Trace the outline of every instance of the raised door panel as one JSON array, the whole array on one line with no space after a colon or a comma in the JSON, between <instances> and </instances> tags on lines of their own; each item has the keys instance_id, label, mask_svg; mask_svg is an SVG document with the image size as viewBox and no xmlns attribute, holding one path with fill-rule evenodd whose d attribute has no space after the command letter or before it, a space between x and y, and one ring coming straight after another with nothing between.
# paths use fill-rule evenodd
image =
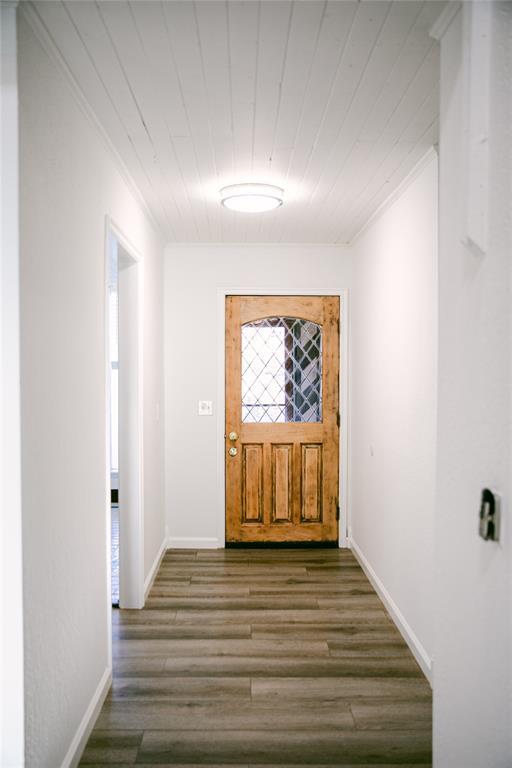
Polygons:
<instances>
[{"instance_id":1,"label":"raised door panel","mask_svg":"<svg viewBox=\"0 0 512 768\"><path fill-rule=\"evenodd\" d=\"M293 460L293 444L273 444L271 453L272 467L272 521L276 523L291 522L292 518Z\"/></svg>"},{"instance_id":2,"label":"raised door panel","mask_svg":"<svg viewBox=\"0 0 512 768\"><path fill-rule=\"evenodd\" d=\"M263 521L263 445L259 444L244 444L242 450L242 522L247 523L257 523Z\"/></svg>"},{"instance_id":3,"label":"raised door panel","mask_svg":"<svg viewBox=\"0 0 512 768\"><path fill-rule=\"evenodd\" d=\"M302 444L301 449L301 518L302 522L320 522L322 518L322 489L323 485L322 480L323 471L322 460L322 444Z\"/></svg>"}]
</instances>

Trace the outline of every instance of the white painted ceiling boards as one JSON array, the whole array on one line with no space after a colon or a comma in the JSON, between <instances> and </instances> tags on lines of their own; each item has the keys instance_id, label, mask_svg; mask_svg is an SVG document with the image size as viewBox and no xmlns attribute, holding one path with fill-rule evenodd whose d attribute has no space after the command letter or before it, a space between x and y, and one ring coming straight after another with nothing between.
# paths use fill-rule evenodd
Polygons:
<instances>
[{"instance_id":1,"label":"white painted ceiling boards","mask_svg":"<svg viewBox=\"0 0 512 768\"><path fill-rule=\"evenodd\" d=\"M72 77L169 242L348 242L438 138L438 46L427 33L445 3L298 0L230 1L83 1L57 2L22 2L23 10ZM226 184L255 180L285 187L285 206L273 212L262 214L236 214L220 207L218 190Z\"/></svg>"}]
</instances>

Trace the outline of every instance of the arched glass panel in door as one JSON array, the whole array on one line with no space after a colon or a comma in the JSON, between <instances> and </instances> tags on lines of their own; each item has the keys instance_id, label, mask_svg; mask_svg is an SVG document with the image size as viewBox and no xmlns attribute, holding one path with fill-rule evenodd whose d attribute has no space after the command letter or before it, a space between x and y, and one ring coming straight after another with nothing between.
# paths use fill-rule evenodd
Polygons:
<instances>
[{"instance_id":1,"label":"arched glass panel in door","mask_svg":"<svg viewBox=\"0 0 512 768\"><path fill-rule=\"evenodd\" d=\"M242 324L242 423L322 422L322 329L320 325L304 319L289 317L270 317Z\"/></svg>"}]
</instances>

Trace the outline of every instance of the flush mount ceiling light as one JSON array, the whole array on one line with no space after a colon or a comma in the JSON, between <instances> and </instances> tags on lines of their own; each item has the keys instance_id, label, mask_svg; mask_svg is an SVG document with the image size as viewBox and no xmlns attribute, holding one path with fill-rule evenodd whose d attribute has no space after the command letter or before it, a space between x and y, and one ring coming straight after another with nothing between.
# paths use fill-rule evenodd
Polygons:
<instances>
[{"instance_id":1,"label":"flush mount ceiling light","mask_svg":"<svg viewBox=\"0 0 512 768\"><path fill-rule=\"evenodd\" d=\"M220 191L222 205L228 209L240 212L259 213L275 209L279 207L283 204L283 198L284 190L278 186L258 183L243 183L224 187Z\"/></svg>"}]
</instances>

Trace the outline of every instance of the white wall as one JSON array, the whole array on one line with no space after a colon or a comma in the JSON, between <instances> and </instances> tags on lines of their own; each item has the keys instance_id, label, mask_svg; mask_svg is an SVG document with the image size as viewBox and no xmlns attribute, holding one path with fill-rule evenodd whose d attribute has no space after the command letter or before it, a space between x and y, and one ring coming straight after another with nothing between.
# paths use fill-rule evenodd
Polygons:
<instances>
[{"instance_id":1,"label":"white wall","mask_svg":"<svg viewBox=\"0 0 512 768\"><path fill-rule=\"evenodd\" d=\"M468 62L463 20L471 11L471 4L465 2L441 39L440 223L439 304L438 477L435 560L436 586L436 625L434 711L434 765L438 768L509 768L512 763L512 587L511 465L512 321L511 126L512 5L506 3L484 4L492 15L491 36L489 171L481 180L491 191L487 199L489 219L486 255L478 255L464 247L469 164L465 149ZM478 512L482 487L498 488L504 499L502 535L500 543L485 542L478 537ZM476 107L479 117L486 108L486 101L479 98ZM479 81L470 82L470 94Z\"/></svg>"},{"instance_id":2,"label":"white wall","mask_svg":"<svg viewBox=\"0 0 512 768\"><path fill-rule=\"evenodd\" d=\"M351 539L355 551L373 575L410 642L425 672L429 674L433 648L433 527L434 521L437 316L437 157L433 149L391 203L369 226L354 244L351 313L351 400L350 489Z\"/></svg>"},{"instance_id":3,"label":"white wall","mask_svg":"<svg viewBox=\"0 0 512 768\"><path fill-rule=\"evenodd\" d=\"M232 288L300 291L349 288L351 278L350 257L347 249L341 246L249 245L170 246L166 249L165 270L166 448L167 514L171 546L217 546L220 540L219 519L224 512L218 508L219 478L223 476L224 451L218 452L218 435L224 433L224 424L216 418L224 395L219 368L219 348L224 342L219 333L219 288ZM199 400L213 400L214 417L197 416L197 407Z\"/></svg>"},{"instance_id":4,"label":"white wall","mask_svg":"<svg viewBox=\"0 0 512 768\"><path fill-rule=\"evenodd\" d=\"M21 520L21 486L19 360L19 237L18 184L18 103L15 4L0 3L0 281L0 565L0 765L6 768L21 768L24 760L23 663L23 634Z\"/></svg>"},{"instance_id":5,"label":"white wall","mask_svg":"<svg viewBox=\"0 0 512 768\"><path fill-rule=\"evenodd\" d=\"M98 133L74 99L70 88L21 15L19 26L21 225L22 460L26 691L26 765L54 768L68 763L88 706L109 679L106 501L108 497L106 442L105 343L105 215L109 215L143 256L145 287L144 461L146 574L164 538L163 466L163 425L156 420L163 396L162 334L162 247L159 238L123 180Z\"/></svg>"}]
</instances>

